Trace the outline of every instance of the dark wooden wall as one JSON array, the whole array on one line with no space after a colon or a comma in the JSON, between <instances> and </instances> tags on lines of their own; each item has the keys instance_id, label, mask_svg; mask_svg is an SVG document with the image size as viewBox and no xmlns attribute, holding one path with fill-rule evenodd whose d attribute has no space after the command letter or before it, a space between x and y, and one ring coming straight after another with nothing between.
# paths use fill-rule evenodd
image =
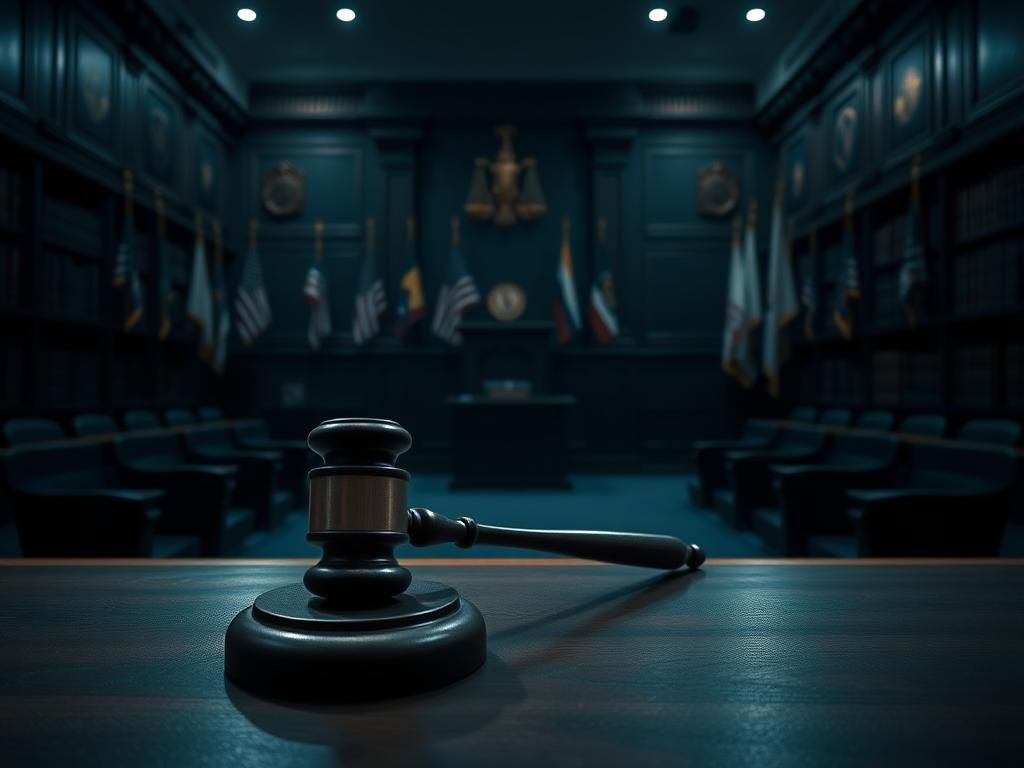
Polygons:
<instances>
[{"instance_id":1,"label":"dark wooden wall","mask_svg":"<svg viewBox=\"0 0 1024 768\"><path fill-rule=\"evenodd\" d=\"M460 390L459 355L429 333L429 322L405 345L396 340L390 311L381 337L364 349L355 348L351 335L352 308L368 216L376 220L378 258L392 308L397 297L406 216L420 221L418 248L429 312L433 310L450 249L450 217L461 213L476 156L494 156L498 146L493 127L512 120L519 131L514 143L519 156L536 156L549 211L545 218L506 229L466 219L462 225L463 254L482 294L500 281L516 281L528 294L524 321L550 321L562 217L570 216L577 283L583 306L593 270L593 228L598 215L607 219L613 249L623 335L605 348L585 334L567 348L552 347L552 390L577 396L570 443L578 466L624 466L680 460L693 437L731 430L737 416L737 393L723 380L718 359L729 232L729 220L699 217L696 198L696 170L718 159L742 178L742 204L756 193L762 145L749 123L750 91L736 89L729 99L691 96L692 117L668 114L666 96L643 96L637 89L611 88L604 94L547 85L453 85L408 90L398 86L351 92L332 115L310 119L303 107L316 91L280 88L253 96L255 116L241 146L246 211L261 220L262 247L275 316L273 327L250 353L236 357L233 382L248 407L263 410L299 431L320 415L360 413L397 417L416 434L418 457L442 460L448 449L448 417L442 399ZM325 220L327 265L335 333L321 352L311 355L304 342L309 312L300 292L312 256L314 220ZM308 204L301 215L280 223L262 212L258 191L263 173L283 160L306 173ZM303 418L289 408L301 392ZM586 117L598 105L605 113Z\"/></svg>"},{"instance_id":2,"label":"dark wooden wall","mask_svg":"<svg viewBox=\"0 0 1024 768\"><path fill-rule=\"evenodd\" d=\"M781 95L760 113L761 127L773 133L779 171L788 183L787 207L796 224L795 256L800 274L813 274L818 290L817 341L797 340L795 360L785 381L789 401L821 405L873 406L907 411L947 411L956 422L979 414L1024 416L1024 340L1020 321L1024 308L1024 155L1020 141L1024 110L1024 17L1012 0L962 0L944 3L918 3L898 18L866 18L878 30L867 39L833 40L817 76ZM899 260L909 202L910 167L915 155L921 159L928 278L923 317L911 328L898 299ZM857 304L854 338L843 341L830 318L835 306L844 199L850 189L855 193L855 242L860 266L861 300ZM846 163L836 160L838 114L849 107L858 114L857 129ZM897 101L910 70L921 76L916 109ZM806 170L802 194L793 195L794 170L799 164ZM822 75L831 60L843 62ZM787 98L794 106L785 118Z\"/></svg>"}]
</instances>

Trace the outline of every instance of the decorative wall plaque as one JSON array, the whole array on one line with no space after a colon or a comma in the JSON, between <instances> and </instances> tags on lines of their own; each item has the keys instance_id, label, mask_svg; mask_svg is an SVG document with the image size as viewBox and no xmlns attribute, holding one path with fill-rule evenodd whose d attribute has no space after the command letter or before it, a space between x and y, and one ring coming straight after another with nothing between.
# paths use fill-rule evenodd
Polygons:
<instances>
[{"instance_id":1,"label":"decorative wall plaque","mask_svg":"<svg viewBox=\"0 0 1024 768\"><path fill-rule=\"evenodd\" d=\"M916 113L921 100L921 93L923 82L923 77L920 71L914 66L908 66L900 76L893 105L893 113L896 120L903 125L910 123Z\"/></svg>"},{"instance_id":2,"label":"decorative wall plaque","mask_svg":"<svg viewBox=\"0 0 1024 768\"><path fill-rule=\"evenodd\" d=\"M269 214L276 217L285 217L295 215L301 212L304 206L305 196L305 176L298 168L283 160L271 168L264 176L262 183L262 200L264 207Z\"/></svg>"},{"instance_id":3,"label":"decorative wall plaque","mask_svg":"<svg viewBox=\"0 0 1024 768\"><path fill-rule=\"evenodd\" d=\"M526 296L519 286L510 282L503 282L494 286L487 295L487 306L490 313L496 320L504 322L514 321L522 315L526 307Z\"/></svg>"},{"instance_id":4,"label":"decorative wall plaque","mask_svg":"<svg viewBox=\"0 0 1024 768\"><path fill-rule=\"evenodd\" d=\"M719 161L715 161L699 170L697 179L698 191L698 210L701 215L720 217L729 215L734 209L738 200L739 192L739 182L735 173Z\"/></svg>"}]
</instances>

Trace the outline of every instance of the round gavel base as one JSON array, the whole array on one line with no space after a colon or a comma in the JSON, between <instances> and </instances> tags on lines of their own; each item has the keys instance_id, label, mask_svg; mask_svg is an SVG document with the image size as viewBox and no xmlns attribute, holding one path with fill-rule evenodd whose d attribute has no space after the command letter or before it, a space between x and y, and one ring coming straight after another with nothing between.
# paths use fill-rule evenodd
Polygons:
<instances>
[{"instance_id":1,"label":"round gavel base","mask_svg":"<svg viewBox=\"0 0 1024 768\"><path fill-rule=\"evenodd\" d=\"M444 686L472 673L483 664L486 652L486 628L480 612L453 589L437 582L414 581L407 591L378 606L334 608L299 584L280 588L259 596L251 607L238 614L229 627L225 641L225 673L234 683L255 694L295 700L340 701L378 698Z\"/></svg>"}]
</instances>

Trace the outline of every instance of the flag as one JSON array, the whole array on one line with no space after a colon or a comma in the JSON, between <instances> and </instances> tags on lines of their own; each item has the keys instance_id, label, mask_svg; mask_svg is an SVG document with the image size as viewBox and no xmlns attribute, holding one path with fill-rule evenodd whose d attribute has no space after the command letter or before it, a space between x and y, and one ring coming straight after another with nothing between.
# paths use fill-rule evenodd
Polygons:
<instances>
[{"instance_id":1,"label":"flag","mask_svg":"<svg viewBox=\"0 0 1024 768\"><path fill-rule=\"evenodd\" d=\"M857 259L854 244L853 219L853 197L852 192L847 195L840 273L837 278L837 288L836 307L833 314L833 320L843 337L849 339L853 334L852 302L859 299L859 279Z\"/></svg>"},{"instance_id":2,"label":"flag","mask_svg":"<svg viewBox=\"0 0 1024 768\"><path fill-rule=\"evenodd\" d=\"M160 323L158 331L158 337L163 340L170 334L172 324L171 306L175 300L175 296L169 263L165 247L166 227L164 201L162 193L157 189L155 195L157 218L156 262L159 270L159 295Z\"/></svg>"},{"instance_id":3,"label":"flag","mask_svg":"<svg viewBox=\"0 0 1024 768\"><path fill-rule=\"evenodd\" d=\"M404 339L413 326L425 315L425 309L421 277L416 251L415 218L409 217L407 221L407 227L403 274L400 284L400 290L396 312L397 322L396 333L400 339Z\"/></svg>"},{"instance_id":4,"label":"flag","mask_svg":"<svg viewBox=\"0 0 1024 768\"><path fill-rule=\"evenodd\" d=\"M568 344L580 330L581 323L574 276L570 240L570 222L567 217L563 222L562 245L556 275L556 295L554 303L554 316L558 341L562 344Z\"/></svg>"},{"instance_id":5,"label":"flag","mask_svg":"<svg viewBox=\"0 0 1024 768\"><path fill-rule=\"evenodd\" d=\"M761 323L761 301L755 237L756 219L756 204L751 203L744 237L742 221L738 215L734 221L730 269L727 292L722 360L723 369L738 380L745 387L751 387L757 375L751 344L752 332Z\"/></svg>"},{"instance_id":6,"label":"flag","mask_svg":"<svg viewBox=\"0 0 1024 768\"><path fill-rule=\"evenodd\" d=\"M323 223L319 219L315 223L314 261L307 273L303 291L304 297L310 306L310 317L307 338L311 350L316 351L320 348L322 341L332 333L332 328L327 281L322 262L322 249Z\"/></svg>"},{"instance_id":7,"label":"flag","mask_svg":"<svg viewBox=\"0 0 1024 768\"><path fill-rule=\"evenodd\" d=\"M770 238L768 288L766 304L763 346L763 358L762 369L767 380L769 393L776 399L779 395L780 369L788 354L787 338L785 328L800 313L793 277L789 241L784 230L782 207L783 187L780 182L777 189L773 206Z\"/></svg>"},{"instance_id":8,"label":"flag","mask_svg":"<svg viewBox=\"0 0 1024 768\"><path fill-rule=\"evenodd\" d=\"M133 193L133 181L132 172L125 170L124 175L124 211L122 237L117 251L113 275L113 285L122 289L124 305L124 316L123 327L128 332L137 326L143 315L144 298L142 285L135 258L134 239L135 235L132 197Z\"/></svg>"},{"instance_id":9,"label":"flag","mask_svg":"<svg viewBox=\"0 0 1024 768\"><path fill-rule=\"evenodd\" d=\"M199 354L202 359L207 360L212 356L214 345L214 308L205 251L203 232L203 222L201 214L196 213L196 237L195 241L192 272L186 306L187 314L196 328L199 338Z\"/></svg>"},{"instance_id":10,"label":"flag","mask_svg":"<svg viewBox=\"0 0 1024 768\"><path fill-rule=\"evenodd\" d=\"M594 279L591 286L587 315L594 336L602 343L608 343L619 333L619 329L611 257L607 244L607 221L602 217L598 222L597 243L594 268Z\"/></svg>"},{"instance_id":11,"label":"flag","mask_svg":"<svg viewBox=\"0 0 1024 768\"><path fill-rule=\"evenodd\" d=\"M257 246L257 223L254 219L250 224L249 248L243 262L241 280L237 290L234 305L239 335L246 346L250 346L270 325L272 317L265 289L261 262Z\"/></svg>"},{"instance_id":12,"label":"flag","mask_svg":"<svg viewBox=\"0 0 1024 768\"><path fill-rule=\"evenodd\" d=\"M452 217L452 246L449 259L447 275L440 291L432 323L432 329L434 333L448 343L456 346L461 344L462 338L459 328L463 314L480 304L480 297L474 281L467 269L461 254L459 231L459 217Z\"/></svg>"},{"instance_id":13,"label":"flag","mask_svg":"<svg viewBox=\"0 0 1024 768\"><path fill-rule=\"evenodd\" d=\"M910 326L915 326L919 318L921 305L924 298L924 288L927 282L927 276L923 237L923 217L920 209L919 168L919 160L915 158L912 168L911 198L910 207L905 225L905 237L903 258L899 276L899 290L900 300L904 307Z\"/></svg>"},{"instance_id":14,"label":"flag","mask_svg":"<svg viewBox=\"0 0 1024 768\"><path fill-rule=\"evenodd\" d=\"M817 300L815 288L815 276L809 264L802 279L801 294L801 302L804 314L804 334L806 339L812 341L815 339L815 317L817 305Z\"/></svg>"},{"instance_id":15,"label":"flag","mask_svg":"<svg viewBox=\"0 0 1024 768\"><path fill-rule=\"evenodd\" d=\"M215 236L215 249L213 283L213 314L216 326L213 355L211 365L215 372L223 374L225 366L230 334L230 310L228 305L226 280L223 262L223 252L221 228L219 222L215 222L214 228Z\"/></svg>"},{"instance_id":16,"label":"flag","mask_svg":"<svg viewBox=\"0 0 1024 768\"><path fill-rule=\"evenodd\" d=\"M353 337L358 346L369 342L379 333L380 327L379 319L388 306L383 284L377 274L374 253L374 221L370 218L367 222L367 246L356 294L352 327Z\"/></svg>"}]
</instances>

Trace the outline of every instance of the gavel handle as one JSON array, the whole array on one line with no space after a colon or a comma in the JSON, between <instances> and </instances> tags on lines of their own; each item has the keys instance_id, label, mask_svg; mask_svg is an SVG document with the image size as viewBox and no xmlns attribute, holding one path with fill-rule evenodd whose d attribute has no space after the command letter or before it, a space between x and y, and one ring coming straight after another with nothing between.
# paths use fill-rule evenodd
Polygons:
<instances>
[{"instance_id":1,"label":"gavel handle","mask_svg":"<svg viewBox=\"0 0 1024 768\"><path fill-rule=\"evenodd\" d=\"M408 539L415 546L427 546L451 542L464 549L477 545L497 545L542 551L593 560L619 564L671 570L685 566L694 570L704 562L705 554L698 545L689 545L674 537L663 535L611 532L520 529L482 525L467 517L453 520L423 508L409 509Z\"/></svg>"}]
</instances>

